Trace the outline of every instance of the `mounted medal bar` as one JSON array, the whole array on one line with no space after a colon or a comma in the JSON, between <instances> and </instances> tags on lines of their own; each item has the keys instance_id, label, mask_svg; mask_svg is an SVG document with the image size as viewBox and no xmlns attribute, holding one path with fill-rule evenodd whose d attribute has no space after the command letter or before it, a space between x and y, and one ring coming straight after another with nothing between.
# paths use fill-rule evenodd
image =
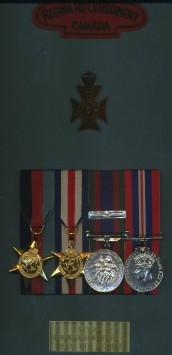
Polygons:
<instances>
[{"instance_id":1,"label":"mounted medal bar","mask_svg":"<svg viewBox=\"0 0 172 355\"><path fill-rule=\"evenodd\" d=\"M102 233L104 234L96 233L91 233L88 231L84 232L86 233L86 237L88 238L92 238L93 240L100 241L104 241L108 239L108 241L117 242L122 239L124 239L128 237L128 236L127 232L121 233Z\"/></svg>"},{"instance_id":2,"label":"mounted medal bar","mask_svg":"<svg viewBox=\"0 0 172 355\"><path fill-rule=\"evenodd\" d=\"M99 249L91 254L86 261L84 268L84 275L87 282L91 288L99 292L110 292L116 289L121 283L124 277L126 283L134 290L140 293L150 292L156 289L162 280L163 276L163 266L160 257L150 249L147 245L151 240L161 240L163 237L162 233L155 235L135 235L133 236L127 231L115 233L114 232L94 233L86 231L86 237L96 241L97 242L104 242L104 249ZM138 246L133 253L129 255L124 264L117 254L112 250L110 250L110 242L116 243L120 241L130 241L130 243L138 242ZM107 211L92 211L88 213L88 218L100 220L105 219L110 220L108 219L126 218L126 211Z\"/></svg>"},{"instance_id":3,"label":"mounted medal bar","mask_svg":"<svg viewBox=\"0 0 172 355\"><path fill-rule=\"evenodd\" d=\"M159 171L150 169L139 170L21 170L20 189L20 241L18 249L14 248L19 257L18 262L10 268L10 274L13 270L21 274L21 294L27 294L64 295L107 293L123 295L146 293L154 294L158 293L158 288L163 276L163 268L160 258L160 242L164 237L160 232L160 192ZM46 275L48 282L44 282L42 277L43 273ZM47 256L51 259L44 263Z\"/></svg>"},{"instance_id":4,"label":"mounted medal bar","mask_svg":"<svg viewBox=\"0 0 172 355\"><path fill-rule=\"evenodd\" d=\"M128 231L124 231L124 233L103 233L104 234L98 233L90 233L89 231L85 231L85 234L87 238L92 238L93 240L100 241L105 241L105 239L109 238L109 241L114 242L118 242L119 240L130 241L141 241L158 240L162 240L164 237L165 236L161 234L159 235L143 236L137 235L139 236L135 236L129 237L128 233L129 233Z\"/></svg>"}]
</instances>

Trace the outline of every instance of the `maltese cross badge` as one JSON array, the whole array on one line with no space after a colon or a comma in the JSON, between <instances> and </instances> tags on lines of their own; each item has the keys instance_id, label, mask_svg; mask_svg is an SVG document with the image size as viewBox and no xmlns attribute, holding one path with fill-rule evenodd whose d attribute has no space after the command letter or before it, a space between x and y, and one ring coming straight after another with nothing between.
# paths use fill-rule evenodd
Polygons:
<instances>
[{"instance_id":1,"label":"maltese cross badge","mask_svg":"<svg viewBox=\"0 0 172 355\"><path fill-rule=\"evenodd\" d=\"M100 119L107 123L107 116L105 111L107 100L107 98L103 99L99 104L96 100L101 90L101 86L93 85L96 79L96 75L88 71L82 75L82 79L85 85L78 85L77 90L81 97L81 103L71 97L72 111L71 123L81 118L81 124L78 129L79 131L86 129L96 130L100 130L100 128L96 122L97 119Z\"/></svg>"}]
</instances>

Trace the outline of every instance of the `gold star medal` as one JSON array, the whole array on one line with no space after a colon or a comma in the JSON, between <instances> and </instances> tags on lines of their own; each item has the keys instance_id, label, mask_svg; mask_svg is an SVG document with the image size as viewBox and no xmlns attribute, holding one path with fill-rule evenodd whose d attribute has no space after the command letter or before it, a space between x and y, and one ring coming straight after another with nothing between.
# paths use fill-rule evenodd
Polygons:
<instances>
[{"instance_id":1,"label":"gold star medal","mask_svg":"<svg viewBox=\"0 0 172 355\"><path fill-rule=\"evenodd\" d=\"M83 259L89 256L90 254L89 252L85 253L78 253L75 248L73 238L71 238L69 242L69 244L67 250L63 253L52 252L55 256L59 258L59 264L58 266L52 274L51 277L61 274L63 276L68 279L74 279L78 277L83 271L84 264L83 263Z\"/></svg>"},{"instance_id":2,"label":"gold star medal","mask_svg":"<svg viewBox=\"0 0 172 355\"><path fill-rule=\"evenodd\" d=\"M25 252L15 247L13 247L16 253L20 256L18 262L13 268L8 271L10 272L14 272L19 271L20 274L26 278L30 279L35 278L39 276L43 278L44 280L48 281L48 280L43 269L43 263L48 260L52 258L52 256L41 257L38 252L37 244L37 240L34 240L31 245L29 249ZM35 232L34 234L40 234Z\"/></svg>"}]
</instances>

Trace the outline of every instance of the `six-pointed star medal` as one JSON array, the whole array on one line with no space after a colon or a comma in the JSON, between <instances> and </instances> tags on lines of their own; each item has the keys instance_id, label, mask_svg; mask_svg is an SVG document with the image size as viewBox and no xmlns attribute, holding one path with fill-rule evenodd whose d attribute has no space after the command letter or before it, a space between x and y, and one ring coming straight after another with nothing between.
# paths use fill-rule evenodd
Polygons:
<instances>
[{"instance_id":1,"label":"six-pointed star medal","mask_svg":"<svg viewBox=\"0 0 172 355\"><path fill-rule=\"evenodd\" d=\"M42 277L44 280L48 281L48 280L43 269L43 263L48 260L54 257L50 256L44 257L41 257L38 253L37 245L36 241L33 241L31 245L29 250L25 252L15 247L13 247L16 253L20 256L18 262L13 268L8 271L10 272L14 272L19 271L21 275L25 277L30 279L34 278L38 276Z\"/></svg>"},{"instance_id":2,"label":"six-pointed star medal","mask_svg":"<svg viewBox=\"0 0 172 355\"><path fill-rule=\"evenodd\" d=\"M78 277L82 272L83 274L83 259L89 256L90 254L89 252L85 253L77 253L76 249L75 249L73 240L70 240L68 247L65 253L62 253L52 252L55 256L59 258L59 264L58 266L52 274L51 277L61 274L63 276L68 279L74 279Z\"/></svg>"},{"instance_id":3,"label":"six-pointed star medal","mask_svg":"<svg viewBox=\"0 0 172 355\"><path fill-rule=\"evenodd\" d=\"M105 110L107 101L107 97L98 103L96 99L100 92L102 86L94 85L96 79L96 75L88 71L88 72L82 75L82 79L84 83L84 86L79 85L77 88L82 100L79 102L71 97L71 104L73 110L71 120L72 123L78 119L81 119L82 122L78 130L90 129L95 130L101 130L96 122L98 118L102 120L107 123L107 118Z\"/></svg>"}]
</instances>

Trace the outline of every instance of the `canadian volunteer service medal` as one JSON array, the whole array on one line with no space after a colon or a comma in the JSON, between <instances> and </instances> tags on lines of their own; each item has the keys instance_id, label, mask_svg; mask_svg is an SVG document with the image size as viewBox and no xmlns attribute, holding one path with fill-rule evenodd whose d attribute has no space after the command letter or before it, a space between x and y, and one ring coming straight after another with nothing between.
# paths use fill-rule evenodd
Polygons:
<instances>
[{"instance_id":1,"label":"canadian volunteer service medal","mask_svg":"<svg viewBox=\"0 0 172 355\"><path fill-rule=\"evenodd\" d=\"M87 260L84 267L84 272L85 278L90 287L99 292L110 292L117 288L121 282L123 278L123 265L122 261L118 255L112 251L107 249L101 249L97 251L92 253Z\"/></svg>"}]
</instances>

